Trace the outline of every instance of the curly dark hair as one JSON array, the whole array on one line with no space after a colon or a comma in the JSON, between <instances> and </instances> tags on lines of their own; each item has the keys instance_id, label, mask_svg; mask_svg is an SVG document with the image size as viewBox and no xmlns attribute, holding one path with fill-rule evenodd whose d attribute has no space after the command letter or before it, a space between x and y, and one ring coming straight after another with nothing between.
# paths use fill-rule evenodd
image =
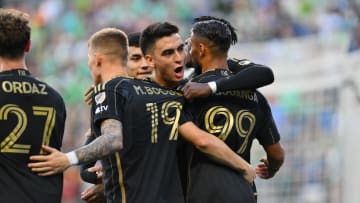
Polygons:
<instances>
[{"instance_id":1,"label":"curly dark hair","mask_svg":"<svg viewBox=\"0 0 360 203\"><path fill-rule=\"evenodd\" d=\"M232 45L236 44L238 40L237 34L236 33L236 29L232 26L230 22L224 19L212 16L202 16L200 17L194 18L193 23L204 21L213 20L217 20L227 25L231 33L231 37Z\"/></svg>"},{"instance_id":2,"label":"curly dark hair","mask_svg":"<svg viewBox=\"0 0 360 203\"><path fill-rule=\"evenodd\" d=\"M219 53L227 53L229 49L232 42L231 32L227 25L224 23L220 21L216 20L208 20L206 21L201 21L197 22L193 25L192 32L194 36L206 39L210 44L209 45L214 48L212 49L215 51Z\"/></svg>"},{"instance_id":3,"label":"curly dark hair","mask_svg":"<svg viewBox=\"0 0 360 203\"><path fill-rule=\"evenodd\" d=\"M24 56L24 52L27 45L30 39L30 35L31 31L29 20L29 15L23 12L13 9L4 9L0 8L0 56L6 58L12 59L16 59Z\"/></svg>"}]
</instances>

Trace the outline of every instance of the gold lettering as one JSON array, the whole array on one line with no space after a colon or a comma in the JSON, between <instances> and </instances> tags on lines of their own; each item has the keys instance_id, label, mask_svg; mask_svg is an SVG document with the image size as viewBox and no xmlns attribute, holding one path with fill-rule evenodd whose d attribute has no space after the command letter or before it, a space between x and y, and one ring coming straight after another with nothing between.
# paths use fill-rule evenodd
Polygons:
<instances>
[{"instance_id":1,"label":"gold lettering","mask_svg":"<svg viewBox=\"0 0 360 203\"><path fill-rule=\"evenodd\" d=\"M216 95L221 96L234 96L238 97L242 99L248 100L256 102L258 102L258 100L257 96L255 92L250 90L233 90L231 91L227 91L216 93Z\"/></svg>"},{"instance_id":2,"label":"gold lettering","mask_svg":"<svg viewBox=\"0 0 360 203\"><path fill-rule=\"evenodd\" d=\"M249 100L253 100L254 98L253 99L253 94L250 93L252 92L248 92L248 96Z\"/></svg>"},{"instance_id":3,"label":"gold lettering","mask_svg":"<svg viewBox=\"0 0 360 203\"><path fill-rule=\"evenodd\" d=\"M12 85L13 83L13 92L16 93L23 93L21 89L21 83L16 81L13 81Z\"/></svg>"},{"instance_id":4,"label":"gold lettering","mask_svg":"<svg viewBox=\"0 0 360 203\"><path fill-rule=\"evenodd\" d=\"M253 97L254 95L254 101L258 102L258 99L256 94L254 92Z\"/></svg>"},{"instance_id":5,"label":"gold lettering","mask_svg":"<svg viewBox=\"0 0 360 203\"><path fill-rule=\"evenodd\" d=\"M32 85L32 93L35 94L40 94L40 92L38 88L34 82Z\"/></svg>"},{"instance_id":6,"label":"gold lettering","mask_svg":"<svg viewBox=\"0 0 360 203\"><path fill-rule=\"evenodd\" d=\"M27 94L31 93L32 87L31 89L31 84L28 82L22 82L23 92L23 93Z\"/></svg>"},{"instance_id":7,"label":"gold lettering","mask_svg":"<svg viewBox=\"0 0 360 203\"><path fill-rule=\"evenodd\" d=\"M158 88L154 88L156 87L152 88L153 92L157 95L161 94L160 93L160 89Z\"/></svg>"},{"instance_id":8,"label":"gold lettering","mask_svg":"<svg viewBox=\"0 0 360 203\"><path fill-rule=\"evenodd\" d=\"M164 89L160 89L161 94L166 95L167 95L168 91Z\"/></svg>"},{"instance_id":9,"label":"gold lettering","mask_svg":"<svg viewBox=\"0 0 360 203\"><path fill-rule=\"evenodd\" d=\"M133 85L134 90L135 90L138 95L145 94L143 90L142 90L140 86Z\"/></svg>"},{"instance_id":10,"label":"gold lettering","mask_svg":"<svg viewBox=\"0 0 360 203\"><path fill-rule=\"evenodd\" d=\"M12 86L10 82L8 81L3 81L2 86L3 91L7 93L8 93L12 92Z\"/></svg>"},{"instance_id":11,"label":"gold lettering","mask_svg":"<svg viewBox=\"0 0 360 203\"><path fill-rule=\"evenodd\" d=\"M40 84L32 83L24 81L23 82L15 81L3 81L2 83L2 87L3 91L7 93L22 94L40 94L47 95L48 93L46 90L46 85L44 84Z\"/></svg>"},{"instance_id":12,"label":"gold lettering","mask_svg":"<svg viewBox=\"0 0 360 203\"><path fill-rule=\"evenodd\" d=\"M47 95L46 89L46 85L44 84L39 84L40 88L41 88L40 93L41 91L41 94Z\"/></svg>"},{"instance_id":13,"label":"gold lettering","mask_svg":"<svg viewBox=\"0 0 360 203\"><path fill-rule=\"evenodd\" d=\"M154 94L153 93L153 92L150 87L145 86L144 89L145 87L146 92L150 95Z\"/></svg>"}]
</instances>

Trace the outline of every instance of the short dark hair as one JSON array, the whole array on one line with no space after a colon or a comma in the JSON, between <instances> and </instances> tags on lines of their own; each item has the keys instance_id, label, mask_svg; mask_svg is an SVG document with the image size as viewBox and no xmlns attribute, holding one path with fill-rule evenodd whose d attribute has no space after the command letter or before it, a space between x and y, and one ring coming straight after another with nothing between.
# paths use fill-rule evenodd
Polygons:
<instances>
[{"instance_id":1,"label":"short dark hair","mask_svg":"<svg viewBox=\"0 0 360 203\"><path fill-rule=\"evenodd\" d=\"M159 40L159 39L179 32L179 28L175 25L168 22L158 22L150 25L144 29L141 35L140 42L140 46L142 51L144 55L148 53L150 49L152 49L157 40Z\"/></svg>"},{"instance_id":2,"label":"short dark hair","mask_svg":"<svg viewBox=\"0 0 360 203\"><path fill-rule=\"evenodd\" d=\"M217 20L227 25L231 33L231 39L232 43L231 44L233 45L237 43L238 39L236 32L236 29L232 26L230 22L224 19L212 16L200 16L202 17L194 18L193 23L205 21L212 20Z\"/></svg>"},{"instance_id":3,"label":"short dark hair","mask_svg":"<svg viewBox=\"0 0 360 203\"><path fill-rule=\"evenodd\" d=\"M29 15L23 12L13 9L4 9L0 8L0 56L11 59L17 59L24 56L25 49L30 39L30 35L31 29L29 23Z\"/></svg>"},{"instance_id":4,"label":"short dark hair","mask_svg":"<svg viewBox=\"0 0 360 203\"><path fill-rule=\"evenodd\" d=\"M194 24L192 30L193 35L196 37L204 38L211 42L215 48L219 51L223 53L228 51L230 47L232 38L231 37L231 33L227 25L224 23L217 20L208 20L206 21L201 21Z\"/></svg>"},{"instance_id":5,"label":"short dark hair","mask_svg":"<svg viewBox=\"0 0 360 203\"><path fill-rule=\"evenodd\" d=\"M140 42L141 32L132 32L134 33L129 33L128 36L129 46L138 47L140 47Z\"/></svg>"}]
</instances>

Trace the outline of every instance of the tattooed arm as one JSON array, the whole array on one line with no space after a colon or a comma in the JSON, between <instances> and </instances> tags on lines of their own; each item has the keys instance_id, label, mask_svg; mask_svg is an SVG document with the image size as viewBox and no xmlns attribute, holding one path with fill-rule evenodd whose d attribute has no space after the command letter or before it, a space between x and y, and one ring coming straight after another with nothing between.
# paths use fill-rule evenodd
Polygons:
<instances>
[{"instance_id":1,"label":"tattooed arm","mask_svg":"<svg viewBox=\"0 0 360 203\"><path fill-rule=\"evenodd\" d=\"M101 124L101 136L100 136L92 142L87 145L81 147L70 152L66 154L48 146L43 146L43 149L50 153L47 155L39 155L31 156L30 159L33 162L28 164L32 171L36 172L41 176L46 176L51 175L62 172L68 168L72 165L82 164L91 161L97 160L107 156L113 153L122 149L123 145L122 124L120 121L113 119L105 119Z\"/></svg>"},{"instance_id":2,"label":"tattooed arm","mask_svg":"<svg viewBox=\"0 0 360 203\"><path fill-rule=\"evenodd\" d=\"M78 159L79 164L85 163L91 161L100 159L113 153L123 148L122 141L122 125L120 121L113 119L106 119L101 124L101 136L99 137L89 144L75 150L74 151Z\"/></svg>"}]
</instances>

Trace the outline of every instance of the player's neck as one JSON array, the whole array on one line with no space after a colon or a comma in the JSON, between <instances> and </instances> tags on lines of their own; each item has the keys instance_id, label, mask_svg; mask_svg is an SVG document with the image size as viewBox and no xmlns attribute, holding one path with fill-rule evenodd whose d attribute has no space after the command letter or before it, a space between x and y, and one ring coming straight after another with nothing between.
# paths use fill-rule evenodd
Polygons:
<instances>
[{"instance_id":1,"label":"player's neck","mask_svg":"<svg viewBox=\"0 0 360 203\"><path fill-rule=\"evenodd\" d=\"M163 87L174 88L178 86L179 84L179 82L173 81L174 82L170 81L167 81L163 80L160 76L159 78L159 74L156 74L156 73L152 75L151 78L151 79L159 85Z\"/></svg>"},{"instance_id":2,"label":"player's neck","mask_svg":"<svg viewBox=\"0 0 360 203\"><path fill-rule=\"evenodd\" d=\"M228 69L227 63L227 59L225 58L213 58L212 60L208 60L201 64L202 69L202 73L203 73L216 69Z\"/></svg>"},{"instance_id":3,"label":"player's neck","mask_svg":"<svg viewBox=\"0 0 360 203\"><path fill-rule=\"evenodd\" d=\"M27 70L27 69L24 58L19 59L15 60L6 59L1 57L0 58L0 72L12 70L19 69L23 69Z\"/></svg>"},{"instance_id":4,"label":"player's neck","mask_svg":"<svg viewBox=\"0 0 360 203\"><path fill-rule=\"evenodd\" d=\"M104 72L101 75L101 82L104 83L114 78L119 77L126 77L128 76L124 68L122 67L116 66L112 66L114 67L109 68Z\"/></svg>"}]
</instances>

